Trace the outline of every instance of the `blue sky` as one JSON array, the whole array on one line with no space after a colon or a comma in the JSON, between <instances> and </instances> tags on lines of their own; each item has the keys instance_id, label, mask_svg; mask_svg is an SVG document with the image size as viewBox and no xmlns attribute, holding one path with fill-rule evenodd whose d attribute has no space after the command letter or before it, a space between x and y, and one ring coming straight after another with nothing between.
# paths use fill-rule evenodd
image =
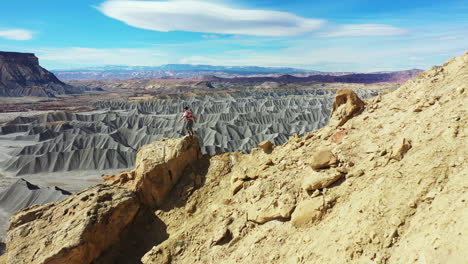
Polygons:
<instances>
[{"instance_id":1,"label":"blue sky","mask_svg":"<svg viewBox=\"0 0 468 264\"><path fill-rule=\"evenodd\" d=\"M323 71L373 71L424 68L439 64L468 50L468 4L466 0L432 1L428 0L384 1L350 0L334 1L326 0L256 0L246 1L224 0L173 0L169 1L87 0L68 1L60 0L19 0L15 1L5 0L2 4L2 15L0 19L0 50L36 53L42 65L50 69L69 69L89 66L110 65L158 65L170 63L180 63L242 66L246 65L305 68Z\"/></svg>"}]
</instances>

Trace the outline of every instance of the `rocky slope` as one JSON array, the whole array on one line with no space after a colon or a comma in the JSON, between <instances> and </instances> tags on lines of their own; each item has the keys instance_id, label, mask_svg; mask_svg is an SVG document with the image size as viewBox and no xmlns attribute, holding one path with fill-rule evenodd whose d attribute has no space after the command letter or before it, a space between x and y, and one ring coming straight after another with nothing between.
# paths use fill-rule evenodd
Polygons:
<instances>
[{"instance_id":1,"label":"rocky slope","mask_svg":"<svg viewBox=\"0 0 468 264\"><path fill-rule=\"evenodd\" d=\"M75 263L376 263L464 263L468 257L468 210L467 153L468 53L447 62L443 67L434 67L404 85L396 91L362 102L351 90L342 90L337 94L329 125L303 137L293 136L285 144L278 146L265 142L248 154L228 153L211 157L193 158L177 176L179 181L149 216L135 210L149 205L137 198L139 191L132 186L145 182L146 188L160 187L170 188L175 181L166 181L168 172L149 175L138 170L125 176L107 176L109 186L99 185L69 197L63 202L33 207L16 213L12 218L7 244L7 263L65 263L67 259ZM170 145L179 146L170 155L158 154L168 164L177 163L186 145L166 142L154 142L149 149L163 149ZM153 164L151 151L139 160L138 168ZM173 139L180 143L191 139ZM166 166L156 161L157 166Z\"/></svg>"},{"instance_id":2,"label":"rocky slope","mask_svg":"<svg viewBox=\"0 0 468 264\"><path fill-rule=\"evenodd\" d=\"M68 85L62 82L53 74L40 66L38 58L33 53L4 52L0 51L0 96L12 96L16 97L25 96L32 96L53 97L57 95L82 92L84 88L79 88Z\"/></svg>"}]
</instances>

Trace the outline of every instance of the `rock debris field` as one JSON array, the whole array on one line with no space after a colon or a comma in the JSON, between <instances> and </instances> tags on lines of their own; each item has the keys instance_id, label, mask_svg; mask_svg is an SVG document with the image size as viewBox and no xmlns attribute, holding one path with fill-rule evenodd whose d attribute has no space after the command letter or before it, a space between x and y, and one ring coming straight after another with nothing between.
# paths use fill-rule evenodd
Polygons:
<instances>
[{"instance_id":1,"label":"rock debris field","mask_svg":"<svg viewBox=\"0 0 468 264\"><path fill-rule=\"evenodd\" d=\"M60 171L120 169L133 167L137 150L142 146L163 138L173 138L185 135L183 122L177 122L185 105L189 106L198 119L195 123L195 132L200 139L202 153L211 155L226 152L248 152L262 141L268 140L277 145L282 144L294 133L302 135L325 126L329 120L331 106L336 90L314 90L310 91L267 92L254 92L234 94L220 94L192 96L167 96L169 98L135 103L110 101L95 104L95 111L79 113L65 112L52 112L32 117L19 117L5 124L0 130L0 137L7 150L0 163L0 168L4 174L17 176ZM359 89L358 94L362 99L377 95L376 91Z\"/></svg>"}]
</instances>

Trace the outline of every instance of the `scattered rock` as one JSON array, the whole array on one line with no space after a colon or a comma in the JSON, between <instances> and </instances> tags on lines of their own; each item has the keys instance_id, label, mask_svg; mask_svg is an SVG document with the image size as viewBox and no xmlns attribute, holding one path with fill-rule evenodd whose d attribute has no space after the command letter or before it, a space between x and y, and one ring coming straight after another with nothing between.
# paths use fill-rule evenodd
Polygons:
<instances>
[{"instance_id":1,"label":"scattered rock","mask_svg":"<svg viewBox=\"0 0 468 264\"><path fill-rule=\"evenodd\" d=\"M403 159L408 150L412 148L411 141L405 138L398 140L394 145L391 152L390 157L392 159L398 160L399 161Z\"/></svg>"},{"instance_id":2,"label":"scattered rock","mask_svg":"<svg viewBox=\"0 0 468 264\"><path fill-rule=\"evenodd\" d=\"M347 130L342 129L342 130L337 131L332 137L331 139L334 143L339 144L341 144L344 138L348 133Z\"/></svg>"},{"instance_id":3,"label":"scattered rock","mask_svg":"<svg viewBox=\"0 0 468 264\"><path fill-rule=\"evenodd\" d=\"M232 239L232 234L230 230L226 227L223 227L216 232L212 240L211 245L211 246L216 245L223 245L229 243Z\"/></svg>"},{"instance_id":4,"label":"scattered rock","mask_svg":"<svg viewBox=\"0 0 468 264\"><path fill-rule=\"evenodd\" d=\"M264 141L260 143L259 146L265 153L269 154L273 151L273 147L275 145L270 141Z\"/></svg>"},{"instance_id":5,"label":"scattered rock","mask_svg":"<svg viewBox=\"0 0 468 264\"><path fill-rule=\"evenodd\" d=\"M291 214L294 209L296 200L292 194L287 193L282 195L277 199L273 197L266 197L251 206L248 210L247 215L247 219L256 223L262 224L272 220L285 220L290 218Z\"/></svg>"},{"instance_id":6,"label":"scattered rock","mask_svg":"<svg viewBox=\"0 0 468 264\"><path fill-rule=\"evenodd\" d=\"M341 173L335 170L330 170L332 171L321 172L317 172L309 176L304 177L302 185L302 189L309 192L309 191L313 191L317 189L320 189L328 187L342 177Z\"/></svg>"},{"instance_id":7,"label":"scattered rock","mask_svg":"<svg viewBox=\"0 0 468 264\"><path fill-rule=\"evenodd\" d=\"M329 168L329 167L338 163L338 161L334 154L329 150L322 150L313 155L312 160L310 164L311 167L316 170L320 169Z\"/></svg>"},{"instance_id":8,"label":"scattered rock","mask_svg":"<svg viewBox=\"0 0 468 264\"><path fill-rule=\"evenodd\" d=\"M291 222L293 226L298 228L302 227L306 227L311 225L319 220L323 215L325 210L323 202L323 197L315 197L314 199L308 200L303 201L298 204L291 217Z\"/></svg>"}]
</instances>

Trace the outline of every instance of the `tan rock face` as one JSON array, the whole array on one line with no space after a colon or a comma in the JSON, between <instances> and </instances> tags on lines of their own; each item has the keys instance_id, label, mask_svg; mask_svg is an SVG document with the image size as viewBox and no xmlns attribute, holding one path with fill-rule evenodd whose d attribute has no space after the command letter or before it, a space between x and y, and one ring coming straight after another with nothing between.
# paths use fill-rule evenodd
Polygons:
<instances>
[{"instance_id":1,"label":"tan rock face","mask_svg":"<svg viewBox=\"0 0 468 264\"><path fill-rule=\"evenodd\" d=\"M112 245L118 242L120 233L134 218L140 206L134 194L124 188L104 185L96 185L69 197L61 202L32 207L18 212L12 216L7 238L7 259L8 263L22 264L41 263L53 264L72 263L86 264L91 263Z\"/></svg>"},{"instance_id":2,"label":"tan rock face","mask_svg":"<svg viewBox=\"0 0 468 264\"><path fill-rule=\"evenodd\" d=\"M333 103L332 113L331 115L330 124L334 126L340 126L344 125L347 121L355 116L360 114L364 109L365 104L357 95L352 89L341 89L338 90Z\"/></svg>"},{"instance_id":3,"label":"tan rock face","mask_svg":"<svg viewBox=\"0 0 468 264\"><path fill-rule=\"evenodd\" d=\"M311 161L310 166L314 169L321 169L328 168L332 165L335 165L338 161L334 154L329 150L323 150L314 154Z\"/></svg>"},{"instance_id":4,"label":"tan rock face","mask_svg":"<svg viewBox=\"0 0 468 264\"><path fill-rule=\"evenodd\" d=\"M162 202L168 193L180 178L184 169L198 160L201 156L198 138L187 136L183 138L165 139L144 146L138 151L136 161L136 167L134 170L115 175L108 175L102 176L107 184L125 187L137 193L142 202L150 206L159 206Z\"/></svg>"}]
</instances>

